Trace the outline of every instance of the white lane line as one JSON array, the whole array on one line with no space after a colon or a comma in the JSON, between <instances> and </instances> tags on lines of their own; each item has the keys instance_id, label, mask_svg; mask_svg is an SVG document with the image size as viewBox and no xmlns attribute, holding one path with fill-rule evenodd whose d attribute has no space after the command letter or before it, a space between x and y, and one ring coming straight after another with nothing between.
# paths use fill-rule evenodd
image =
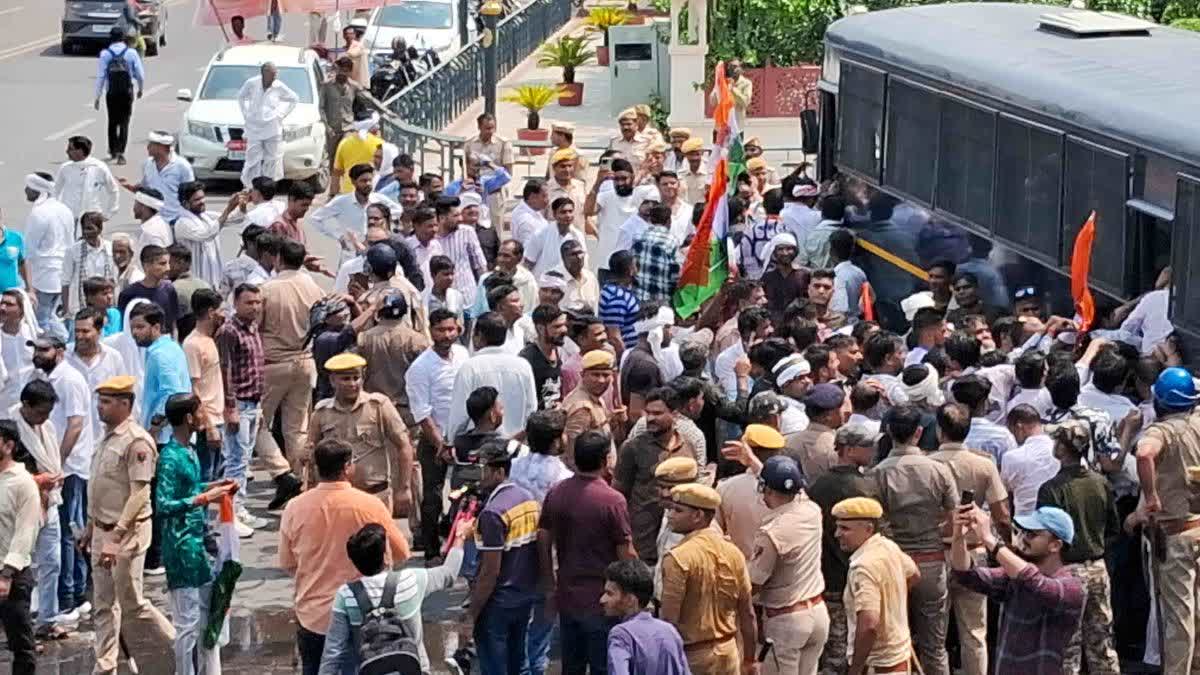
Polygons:
<instances>
[{"instance_id":1,"label":"white lane line","mask_svg":"<svg viewBox=\"0 0 1200 675\"><path fill-rule=\"evenodd\" d=\"M162 83L153 87L152 87L144 92L143 98L148 98L159 92L160 92L170 87L172 85L169 83Z\"/></svg>"},{"instance_id":2,"label":"white lane line","mask_svg":"<svg viewBox=\"0 0 1200 675\"><path fill-rule=\"evenodd\" d=\"M56 141L66 137L75 132L84 129L97 121L93 118L88 118L50 135L46 136L43 140L47 142Z\"/></svg>"},{"instance_id":3,"label":"white lane line","mask_svg":"<svg viewBox=\"0 0 1200 675\"><path fill-rule=\"evenodd\" d=\"M61 37L57 34L40 38L24 44L0 50L0 60L6 60L19 55L42 48L49 46L58 42Z\"/></svg>"},{"instance_id":4,"label":"white lane line","mask_svg":"<svg viewBox=\"0 0 1200 675\"><path fill-rule=\"evenodd\" d=\"M19 12L25 8L22 6L16 6L6 9L0 10L0 16L12 13Z\"/></svg>"}]
</instances>

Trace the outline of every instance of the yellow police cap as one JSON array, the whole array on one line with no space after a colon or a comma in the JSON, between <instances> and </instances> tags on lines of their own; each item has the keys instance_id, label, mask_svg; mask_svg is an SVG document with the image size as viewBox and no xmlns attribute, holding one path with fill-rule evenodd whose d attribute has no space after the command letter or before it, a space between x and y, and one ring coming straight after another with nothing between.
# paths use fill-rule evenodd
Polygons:
<instances>
[{"instance_id":1,"label":"yellow police cap","mask_svg":"<svg viewBox=\"0 0 1200 675\"><path fill-rule=\"evenodd\" d=\"M626 119L636 120L637 116L637 111L633 108L627 108L620 113L618 117L618 121L622 121Z\"/></svg>"},{"instance_id":2,"label":"yellow police cap","mask_svg":"<svg viewBox=\"0 0 1200 675\"><path fill-rule=\"evenodd\" d=\"M556 121L551 124L551 131L569 134L574 134L576 129L575 125L572 123L564 121Z\"/></svg>"},{"instance_id":3,"label":"yellow police cap","mask_svg":"<svg viewBox=\"0 0 1200 675\"><path fill-rule=\"evenodd\" d=\"M691 129L682 127L678 127L676 128L672 128L669 130L668 137L679 137L690 138L692 134Z\"/></svg>"},{"instance_id":4,"label":"yellow police cap","mask_svg":"<svg viewBox=\"0 0 1200 675\"><path fill-rule=\"evenodd\" d=\"M883 517L883 510L881 504L874 499L866 497L855 497L840 501L832 508L832 514L835 518L845 520L877 520Z\"/></svg>"},{"instance_id":5,"label":"yellow police cap","mask_svg":"<svg viewBox=\"0 0 1200 675\"><path fill-rule=\"evenodd\" d=\"M614 356L606 351L597 349L587 352L582 359L582 368L586 370L594 368L600 368L611 369L614 363Z\"/></svg>"},{"instance_id":6,"label":"yellow police cap","mask_svg":"<svg viewBox=\"0 0 1200 675\"><path fill-rule=\"evenodd\" d=\"M755 157L746 162L747 171L753 171L767 168L766 160L761 157Z\"/></svg>"},{"instance_id":7,"label":"yellow police cap","mask_svg":"<svg viewBox=\"0 0 1200 675\"><path fill-rule=\"evenodd\" d=\"M136 381L135 377L126 375L112 377L100 383L95 389L96 392L104 394L133 394Z\"/></svg>"},{"instance_id":8,"label":"yellow police cap","mask_svg":"<svg viewBox=\"0 0 1200 675\"><path fill-rule=\"evenodd\" d=\"M641 116L651 117L652 112L650 106L646 104L639 104L635 106L634 105L633 109L637 115L643 115Z\"/></svg>"},{"instance_id":9,"label":"yellow police cap","mask_svg":"<svg viewBox=\"0 0 1200 675\"><path fill-rule=\"evenodd\" d=\"M648 146L647 151L650 152L655 152L664 153L670 149L670 145L662 141L655 141Z\"/></svg>"},{"instance_id":10,"label":"yellow police cap","mask_svg":"<svg viewBox=\"0 0 1200 675\"><path fill-rule=\"evenodd\" d=\"M780 433L775 429L769 426L760 424L752 424L747 426L741 440L749 446L770 449L778 449L783 448L785 444L784 439Z\"/></svg>"},{"instance_id":11,"label":"yellow police cap","mask_svg":"<svg viewBox=\"0 0 1200 675\"><path fill-rule=\"evenodd\" d=\"M713 488L696 483L687 483L682 485L675 486L671 491L671 499L675 503L706 510L715 510L721 505L721 497Z\"/></svg>"},{"instance_id":12,"label":"yellow police cap","mask_svg":"<svg viewBox=\"0 0 1200 675\"><path fill-rule=\"evenodd\" d=\"M655 469L655 480L661 483L687 483L696 480L699 474L698 464L693 458L685 457L671 457L660 462Z\"/></svg>"},{"instance_id":13,"label":"yellow police cap","mask_svg":"<svg viewBox=\"0 0 1200 675\"><path fill-rule=\"evenodd\" d=\"M578 153L574 150L570 148L564 148L555 151L551 158L551 164L556 164L563 161L568 161L573 162L578 158Z\"/></svg>"},{"instance_id":14,"label":"yellow police cap","mask_svg":"<svg viewBox=\"0 0 1200 675\"><path fill-rule=\"evenodd\" d=\"M688 153L703 150L704 146L703 139L692 137L683 143L681 147L681 152Z\"/></svg>"},{"instance_id":15,"label":"yellow police cap","mask_svg":"<svg viewBox=\"0 0 1200 675\"><path fill-rule=\"evenodd\" d=\"M324 365L325 370L332 372L342 372L351 370L364 368L367 364L366 360L358 354L348 353L342 353L328 359Z\"/></svg>"},{"instance_id":16,"label":"yellow police cap","mask_svg":"<svg viewBox=\"0 0 1200 675\"><path fill-rule=\"evenodd\" d=\"M743 146L752 146L761 148L762 144L760 138L754 135L744 142Z\"/></svg>"}]
</instances>

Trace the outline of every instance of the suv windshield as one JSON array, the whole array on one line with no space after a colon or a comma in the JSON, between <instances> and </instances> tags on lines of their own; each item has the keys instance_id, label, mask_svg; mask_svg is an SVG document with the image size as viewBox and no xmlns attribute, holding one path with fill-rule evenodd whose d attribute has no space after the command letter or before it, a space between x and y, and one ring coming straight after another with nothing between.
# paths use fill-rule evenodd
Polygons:
<instances>
[{"instance_id":1,"label":"suv windshield","mask_svg":"<svg viewBox=\"0 0 1200 675\"><path fill-rule=\"evenodd\" d=\"M199 96L199 100L236 100L240 89L246 81L260 74L260 67L251 65L219 65L211 68L206 77ZM303 67L278 67L278 77L282 82L296 93L301 103L313 104L313 93L310 83L310 73Z\"/></svg>"},{"instance_id":2,"label":"suv windshield","mask_svg":"<svg viewBox=\"0 0 1200 675\"><path fill-rule=\"evenodd\" d=\"M381 9L377 22L381 27L438 29L447 29L452 27L452 7L451 3L430 2L419 0L415 0L396 5L390 5Z\"/></svg>"}]
</instances>

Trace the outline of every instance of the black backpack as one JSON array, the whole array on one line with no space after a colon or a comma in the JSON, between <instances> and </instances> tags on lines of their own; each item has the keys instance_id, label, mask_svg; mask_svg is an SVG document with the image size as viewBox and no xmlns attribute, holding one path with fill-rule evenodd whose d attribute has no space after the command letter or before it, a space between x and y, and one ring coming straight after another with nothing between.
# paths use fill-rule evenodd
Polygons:
<instances>
[{"instance_id":1,"label":"black backpack","mask_svg":"<svg viewBox=\"0 0 1200 675\"><path fill-rule=\"evenodd\" d=\"M118 54L110 47L105 49L112 57L107 65L106 70L108 89L109 93L127 93L132 95L133 89L133 79L129 64L124 57L129 48L128 45L125 50Z\"/></svg>"},{"instance_id":2,"label":"black backpack","mask_svg":"<svg viewBox=\"0 0 1200 675\"><path fill-rule=\"evenodd\" d=\"M386 578L379 606L375 608L361 580L348 584L363 617L360 629L359 664L358 674L363 675L422 675L418 642L405 628L402 619L393 607L400 573L392 570Z\"/></svg>"}]
</instances>

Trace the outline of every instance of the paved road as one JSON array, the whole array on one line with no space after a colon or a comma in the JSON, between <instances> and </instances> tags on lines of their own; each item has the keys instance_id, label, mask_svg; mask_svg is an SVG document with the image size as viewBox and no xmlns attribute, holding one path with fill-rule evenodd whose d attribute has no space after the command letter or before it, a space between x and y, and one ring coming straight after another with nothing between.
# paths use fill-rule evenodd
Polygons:
<instances>
[{"instance_id":1,"label":"paved road","mask_svg":"<svg viewBox=\"0 0 1200 675\"><path fill-rule=\"evenodd\" d=\"M22 231L29 208L22 188L25 174L38 170L53 172L65 158L66 138L78 134L92 138L98 158L107 156L107 131L105 111L92 109L97 63L95 53L64 55L59 46L63 0L8 0L0 3L0 91L4 105L0 105L0 127L5 133L4 151L0 153L0 208L6 225ZM187 104L175 100L178 88L196 89L208 61L223 44L220 28L192 26L195 0L168 0L169 18L167 33L168 44L157 57L146 58L147 79L144 97L135 106L128 151L129 165L113 168L115 175L138 181L145 156L144 139L150 130L179 131ZM106 226L106 233L135 230L130 195L122 190L121 214ZM286 15L282 42L299 45L307 39L306 18ZM327 256L331 269L337 263L335 246L318 233L311 231L308 238L316 254ZM207 208L220 213L236 183L215 186ZM222 249L227 259L237 253L238 233L231 230L222 233ZM252 19L246 33L260 37L265 35L265 19Z\"/></svg>"}]
</instances>

